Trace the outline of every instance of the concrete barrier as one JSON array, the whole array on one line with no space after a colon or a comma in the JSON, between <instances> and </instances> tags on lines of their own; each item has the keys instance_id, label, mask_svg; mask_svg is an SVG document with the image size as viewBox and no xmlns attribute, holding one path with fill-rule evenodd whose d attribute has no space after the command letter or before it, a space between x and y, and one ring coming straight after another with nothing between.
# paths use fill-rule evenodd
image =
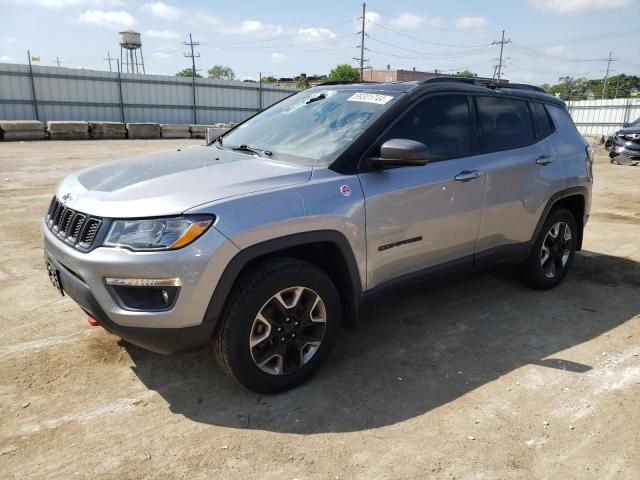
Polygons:
<instances>
[{"instance_id":1,"label":"concrete barrier","mask_svg":"<svg viewBox=\"0 0 640 480\"><path fill-rule=\"evenodd\" d=\"M155 139L160 138L161 133L161 129L160 124L156 123L127 123L126 127L129 139Z\"/></svg>"},{"instance_id":2,"label":"concrete barrier","mask_svg":"<svg viewBox=\"0 0 640 480\"><path fill-rule=\"evenodd\" d=\"M200 138L204 139L205 138L206 128L209 128L213 126L211 125L190 125L191 138Z\"/></svg>"},{"instance_id":3,"label":"concrete barrier","mask_svg":"<svg viewBox=\"0 0 640 480\"><path fill-rule=\"evenodd\" d=\"M118 122L89 122L89 134L92 139L122 139L126 138L126 128L124 123Z\"/></svg>"},{"instance_id":4,"label":"concrete barrier","mask_svg":"<svg viewBox=\"0 0 640 480\"><path fill-rule=\"evenodd\" d=\"M161 130L161 134L162 138L191 138L190 125L178 124L160 124Z\"/></svg>"},{"instance_id":5,"label":"concrete barrier","mask_svg":"<svg viewBox=\"0 0 640 480\"><path fill-rule=\"evenodd\" d=\"M16 140L40 140L46 138L46 134L44 124L38 121L0 121L0 138L7 141Z\"/></svg>"},{"instance_id":6,"label":"concrete barrier","mask_svg":"<svg viewBox=\"0 0 640 480\"><path fill-rule=\"evenodd\" d=\"M53 140L68 140L89 139L89 129L88 122L74 121L49 121L47 124L47 129L49 133L49 137Z\"/></svg>"}]
</instances>

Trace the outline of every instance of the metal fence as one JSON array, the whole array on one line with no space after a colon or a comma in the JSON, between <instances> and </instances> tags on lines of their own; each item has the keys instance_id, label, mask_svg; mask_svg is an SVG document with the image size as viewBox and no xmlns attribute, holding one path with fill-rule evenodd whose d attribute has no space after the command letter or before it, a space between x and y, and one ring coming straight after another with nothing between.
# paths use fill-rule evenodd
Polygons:
<instances>
[{"instance_id":1,"label":"metal fence","mask_svg":"<svg viewBox=\"0 0 640 480\"><path fill-rule=\"evenodd\" d=\"M74 120L195 124L212 124L220 122L238 122L297 91L252 82L230 81L197 78L194 85L192 78L152 75L145 75L63 68L0 63L0 120Z\"/></svg>"},{"instance_id":2,"label":"metal fence","mask_svg":"<svg viewBox=\"0 0 640 480\"><path fill-rule=\"evenodd\" d=\"M626 98L627 99L591 100L569 101L567 103L568 110L581 134L591 134L606 135L611 134L623 127L624 123L629 123L640 117L640 98Z\"/></svg>"}]
</instances>

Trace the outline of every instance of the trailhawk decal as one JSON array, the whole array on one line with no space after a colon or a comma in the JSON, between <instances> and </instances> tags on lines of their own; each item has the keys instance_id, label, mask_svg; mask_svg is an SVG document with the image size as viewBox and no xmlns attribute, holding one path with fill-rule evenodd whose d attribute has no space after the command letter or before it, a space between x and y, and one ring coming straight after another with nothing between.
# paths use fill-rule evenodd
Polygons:
<instances>
[{"instance_id":1,"label":"trailhawk decal","mask_svg":"<svg viewBox=\"0 0 640 480\"><path fill-rule=\"evenodd\" d=\"M396 247L408 244L417 242L422 241L423 237L419 236L420 237L415 237L408 239L402 240L395 242L383 245L379 247L378 248L379 251L383 251Z\"/></svg>"},{"instance_id":2,"label":"trailhawk decal","mask_svg":"<svg viewBox=\"0 0 640 480\"><path fill-rule=\"evenodd\" d=\"M371 103L378 104L385 104L394 98L391 96L383 95L360 92L356 93L347 99L347 101L351 101Z\"/></svg>"}]
</instances>

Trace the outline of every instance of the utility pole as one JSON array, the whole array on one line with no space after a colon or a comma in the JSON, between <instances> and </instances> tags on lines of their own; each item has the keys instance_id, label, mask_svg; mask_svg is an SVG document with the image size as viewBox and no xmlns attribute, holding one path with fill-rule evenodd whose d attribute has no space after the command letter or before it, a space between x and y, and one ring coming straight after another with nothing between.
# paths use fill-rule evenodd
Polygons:
<instances>
[{"instance_id":1,"label":"utility pole","mask_svg":"<svg viewBox=\"0 0 640 480\"><path fill-rule=\"evenodd\" d=\"M110 54L108 50L107 58L103 58L103 60L108 61L109 67L109 71L112 72L112 63L111 65L112 60L116 60L114 58L110 57Z\"/></svg>"},{"instance_id":2,"label":"utility pole","mask_svg":"<svg viewBox=\"0 0 640 480\"><path fill-rule=\"evenodd\" d=\"M59 68L60 66L60 61L58 56L56 56L57 67Z\"/></svg>"},{"instance_id":3,"label":"utility pole","mask_svg":"<svg viewBox=\"0 0 640 480\"><path fill-rule=\"evenodd\" d=\"M194 54L194 47L201 44L198 42L193 42L191 32L189 35L189 42L184 42L184 45L190 46L190 54L185 52L184 57L192 59L192 82L193 104L193 120L194 124L197 124L197 112L196 89L196 71L195 58L200 57L200 53Z\"/></svg>"},{"instance_id":4,"label":"utility pole","mask_svg":"<svg viewBox=\"0 0 640 480\"><path fill-rule=\"evenodd\" d=\"M361 30L360 57L360 81L363 82L364 60L364 52L365 30L366 8L366 3L362 3L362 26Z\"/></svg>"},{"instance_id":5,"label":"utility pole","mask_svg":"<svg viewBox=\"0 0 640 480\"><path fill-rule=\"evenodd\" d=\"M612 58L612 53L610 50L609 56L607 62L607 66L605 75L603 83L602 97L600 97L604 100L605 99L605 95L608 78L610 70L610 66L613 61L615 61L616 60Z\"/></svg>"},{"instance_id":6,"label":"utility pole","mask_svg":"<svg viewBox=\"0 0 640 480\"><path fill-rule=\"evenodd\" d=\"M501 40L492 42L492 45L500 45L500 52L499 61L497 69L497 81L500 82L501 78L502 71L503 65L503 53L504 45L508 43L512 43L510 39L505 39L505 30L502 30L502 35Z\"/></svg>"}]
</instances>

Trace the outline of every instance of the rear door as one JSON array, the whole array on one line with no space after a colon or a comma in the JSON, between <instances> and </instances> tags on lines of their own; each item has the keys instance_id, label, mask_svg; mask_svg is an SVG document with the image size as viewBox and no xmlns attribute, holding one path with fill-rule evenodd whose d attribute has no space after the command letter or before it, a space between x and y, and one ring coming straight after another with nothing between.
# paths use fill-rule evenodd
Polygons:
<instances>
[{"instance_id":1,"label":"rear door","mask_svg":"<svg viewBox=\"0 0 640 480\"><path fill-rule=\"evenodd\" d=\"M543 104L530 105L527 100L494 96L476 96L476 102L480 133L480 140L486 171L486 182L483 219L479 234L477 251L480 260L485 254L510 254L509 247L515 247L511 252L515 254L522 253L516 248L531 239L538 221L548 201L553 194L561 190L563 185L563 172L550 139L554 134L553 124Z\"/></svg>"},{"instance_id":2,"label":"rear door","mask_svg":"<svg viewBox=\"0 0 640 480\"><path fill-rule=\"evenodd\" d=\"M387 140L399 138L423 142L431 151L428 165L366 171L359 174L365 197L367 244L367 288L372 288L400 276L446 263L455 263L461 267L471 266L482 214L484 171L483 159L477 155L477 138L472 104L469 96L449 94L428 97L409 110L383 136L375 146L373 153Z\"/></svg>"}]
</instances>

